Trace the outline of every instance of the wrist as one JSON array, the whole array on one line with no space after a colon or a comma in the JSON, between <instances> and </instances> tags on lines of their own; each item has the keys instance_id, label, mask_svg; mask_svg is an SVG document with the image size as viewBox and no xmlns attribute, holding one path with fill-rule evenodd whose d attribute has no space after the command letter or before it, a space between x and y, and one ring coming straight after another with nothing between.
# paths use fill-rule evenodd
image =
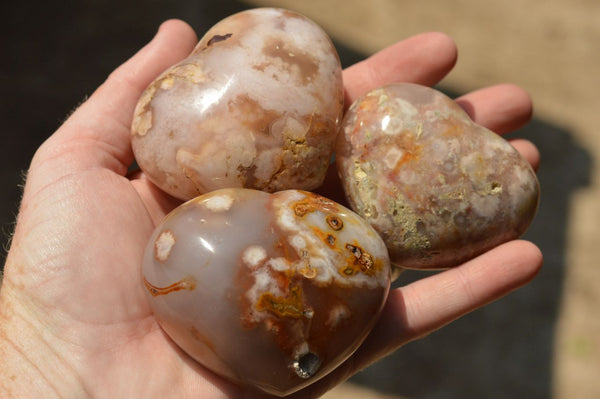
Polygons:
<instances>
[{"instance_id":1,"label":"wrist","mask_svg":"<svg viewBox=\"0 0 600 399\"><path fill-rule=\"evenodd\" d=\"M71 397L83 398L87 396L78 379L62 356L50 342L47 331L41 321L32 316L33 312L26 312L27 306L18 301L9 283L4 280L0 292L0 356L2 363L0 370L0 398L67 398Z\"/></svg>"}]
</instances>

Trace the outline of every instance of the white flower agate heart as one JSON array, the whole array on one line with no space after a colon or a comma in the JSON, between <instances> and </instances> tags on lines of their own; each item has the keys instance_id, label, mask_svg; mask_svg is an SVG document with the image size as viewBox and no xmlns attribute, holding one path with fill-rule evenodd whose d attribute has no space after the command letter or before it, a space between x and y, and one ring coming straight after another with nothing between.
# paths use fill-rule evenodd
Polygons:
<instances>
[{"instance_id":1,"label":"white flower agate heart","mask_svg":"<svg viewBox=\"0 0 600 399\"><path fill-rule=\"evenodd\" d=\"M338 366L358 348L377 320L388 293L390 282L390 265L385 244L371 226L353 212L326 198L305 191L291 190L271 194L256 190L233 188L214 191L191 200L172 211L156 229L148 244L143 261L143 276L152 309L160 325L179 347L204 366L233 381L252 386L279 396L287 395L321 378Z\"/></svg>"},{"instance_id":2,"label":"white flower agate heart","mask_svg":"<svg viewBox=\"0 0 600 399\"><path fill-rule=\"evenodd\" d=\"M204 35L189 57L167 70L148 86L137 103L132 126L132 146L138 165L151 180L164 191L182 200L188 200L200 194L221 188L246 187L272 192L287 189L312 190L322 184L328 167L343 111L343 88L340 62L335 48L326 33L308 18L287 10L268 8L258 8L237 13L219 22Z\"/></svg>"}]
</instances>

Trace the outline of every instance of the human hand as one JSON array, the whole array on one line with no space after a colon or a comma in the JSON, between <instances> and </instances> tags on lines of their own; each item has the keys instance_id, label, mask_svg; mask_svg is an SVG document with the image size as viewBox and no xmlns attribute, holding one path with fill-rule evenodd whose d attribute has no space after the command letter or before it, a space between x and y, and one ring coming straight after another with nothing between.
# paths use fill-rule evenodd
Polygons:
<instances>
[{"instance_id":1,"label":"human hand","mask_svg":"<svg viewBox=\"0 0 600 399\"><path fill-rule=\"evenodd\" d=\"M177 20L164 23L153 41L113 73L101 87L38 149L31 163L0 293L0 392L2 397L187 397L228 398L265 396L221 379L186 356L160 329L150 310L141 282L140 265L147 239L163 216L180 203L157 189L142 173L126 174L133 159L129 132L134 107L141 92L161 71L187 56L198 40L189 26ZM492 301L528 282L541 267L541 254L535 246L523 241L513 241L502 245L458 267L420 280L391 292L379 323L361 348L342 366L320 381L294 395L299 398L316 397L363 368L406 343L430 333L466 313ZM391 81L407 81L428 85L436 84L453 66L457 55L453 42L444 35L431 33L404 40L343 72L348 104L366 91ZM529 96L516 86L501 85L473 92L457 100L477 122L502 134L527 122L532 111ZM540 158L534 146L524 140L513 143L535 167ZM333 174L321 193L339 194Z\"/></svg>"}]
</instances>

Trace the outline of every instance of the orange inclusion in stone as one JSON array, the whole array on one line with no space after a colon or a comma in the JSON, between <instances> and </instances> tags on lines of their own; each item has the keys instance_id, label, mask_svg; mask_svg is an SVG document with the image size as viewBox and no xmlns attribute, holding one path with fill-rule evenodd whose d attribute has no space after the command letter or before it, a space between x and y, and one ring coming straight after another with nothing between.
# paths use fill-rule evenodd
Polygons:
<instances>
[{"instance_id":1,"label":"orange inclusion in stone","mask_svg":"<svg viewBox=\"0 0 600 399\"><path fill-rule=\"evenodd\" d=\"M296 216L302 217L309 213L316 211L320 211L324 213L339 213L340 209L338 205L332 201L318 195L308 192L303 192L306 194L306 198L295 202L291 204L291 208L293 209Z\"/></svg>"},{"instance_id":2,"label":"orange inclusion in stone","mask_svg":"<svg viewBox=\"0 0 600 399\"><path fill-rule=\"evenodd\" d=\"M273 313L279 317L285 317L300 318L304 315L302 299L302 292L299 286L295 286L290 289L290 294L286 297L278 297L269 292L262 294L257 302L256 307L259 311L267 310Z\"/></svg>"},{"instance_id":3,"label":"orange inclusion in stone","mask_svg":"<svg viewBox=\"0 0 600 399\"><path fill-rule=\"evenodd\" d=\"M366 251L357 244L355 245L348 243L345 247L351 254L347 259L346 265L339 269L340 273L345 276L352 276L360 272L368 276L374 276L377 271L381 269L381 263L373 259L372 255Z\"/></svg>"},{"instance_id":4,"label":"orange inclusion in stone","mask_svg":"<svg viewBox=\"0 0 600 399\"><path fill-rule=\"evenodd\" d=\"M152 296L165 295L174 292L182 290L188 290L193 291L196 287L196 281L193 277L189 276L175 283L165 287L159 287L155 286L150 283L144 278L144 284Z\"/></svg>"}]
</instances>

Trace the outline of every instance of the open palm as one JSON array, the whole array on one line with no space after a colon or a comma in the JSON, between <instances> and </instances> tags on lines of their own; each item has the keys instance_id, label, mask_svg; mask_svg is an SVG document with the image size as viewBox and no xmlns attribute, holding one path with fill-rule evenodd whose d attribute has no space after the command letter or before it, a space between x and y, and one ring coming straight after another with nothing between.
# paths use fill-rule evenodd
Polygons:
<instances>
[{"instance_id":1,"label":"open palm","mask_svg":"<svg viewBox=\"0 0 600 399\"><path fill-rule=\"evenodd\" d=\"M6 362L0 371L0 391L20 397L178 397L229 398L262 396L218 378L187 357L168 339L154 320L141 285L140 264L147 239L160 219L180 202L161 192L140 173L126 174L133 159L129 135L133 109L142 90L162 71L186 56L196 43L196 36L188 25L178 20L164 23L153 41L113 73L101 87L38 149L30 168L16 228L8 258L0 298L0 353ZM503 245L459 267L419 281L391 293L380 322L360 350L336 371L316 384L296 394L300 397L315 397L405 343L422 336L528 282L541 267L541 255L535 246L521 240ZM453 67L457 52L451 40L442 34L430 33L403 40L344 72L347 103L374 87L395 81L408 81L428 85L435 84ZM525 92L509 84L476 91L457 100L476 121L502 134L518 127L531 117L531 101ZM535 167L539 159L536 147L522 140L513 143ZM339 200L339 188L333 175L321 192Z\"/></svg>"}]
</instances>

